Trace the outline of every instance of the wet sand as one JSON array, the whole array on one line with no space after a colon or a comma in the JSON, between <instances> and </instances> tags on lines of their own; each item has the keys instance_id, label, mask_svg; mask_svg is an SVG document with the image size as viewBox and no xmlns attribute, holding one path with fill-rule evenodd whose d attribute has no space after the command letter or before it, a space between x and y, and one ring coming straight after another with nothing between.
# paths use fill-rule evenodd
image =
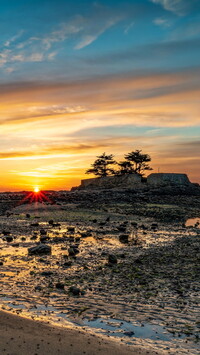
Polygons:
<instances>
[{"instance_id":1,"label":"wet sand","mask_svg":"<svg viewBox=\"0 0 200 355\"><path fill-rule=\"evenodd\" d=\"M100 354L113 355L127 355L131 354L140 355L138 354L145 355L163 354L154 351L142 350L136 347L135 348L127 346L118 342L110 341L109 339L103 338L93 334L74 329L54 327L48 325L40 322L27 319L1 311L0 314L0 354L13 355L42 355L46 354L51 355L68 355L66 354L75 355L85 354L92 355Z\"/></svg>"}]
</instances>

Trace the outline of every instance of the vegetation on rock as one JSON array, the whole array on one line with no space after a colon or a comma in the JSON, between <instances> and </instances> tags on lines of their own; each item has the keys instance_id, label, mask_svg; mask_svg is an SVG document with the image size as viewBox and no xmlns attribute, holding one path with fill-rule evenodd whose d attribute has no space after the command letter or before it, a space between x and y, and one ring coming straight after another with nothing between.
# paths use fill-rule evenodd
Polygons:
<instances>
[{"instance_id":1,"label":"vegetation on rock","mask_svg":"<svg viewBox=\"0 0 200 355\"><path fill-rule=\"evenodd\" d=\"M147 154L142 154L142 150L136 150L129 153L124 156L125 160L120 162L116 162L113 155L106 155L105 151L102 155L98 156L97 157L97 158L91 166L93 167L89 169L86 172L86 174L93 174L100 177L105 177L111 175L118 175L137 174L141 176L143 176L145 171L148 170L152 170L148 163L151 161L151 157ZM119 168L117 171L109 166L112 165L117 164Z\"/></svg>"}]
</instances>

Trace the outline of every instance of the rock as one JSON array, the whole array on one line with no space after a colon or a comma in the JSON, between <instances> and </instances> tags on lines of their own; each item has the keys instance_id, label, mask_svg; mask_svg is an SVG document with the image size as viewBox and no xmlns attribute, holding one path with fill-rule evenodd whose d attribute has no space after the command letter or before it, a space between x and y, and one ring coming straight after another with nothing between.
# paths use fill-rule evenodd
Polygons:
<instances>
[{"instance_id":1,"label":"rock","mask_svg":"<svg viewBox=\"0 0 200 355\"><path fill-rule=\"evenodd\" d=\"M40 230L40 235L44 235L42 236L47 235L47 231L43 229Z\"/></svg>"},{"instance_id":2,"label":"rock","mask_svg":"<svg viewBox=\"0 0 200 355\"><path fill-rule=\"evenodd\" d=\"M131 225L135 228L137 228L138 225L137 222L131 222Z\"/></svg>"},{"instance_id":3,"label":"rock","mask_svg":"<svg viewBox=\"0 0 200 355\"><path fill-rule=\"evenodd\" d=\"M38 286L35 286L35 291L42 291L42 287L40 285L36 285Z\"/></svg>"},{"instance_id":4,"label":"rock","mask_svg":"<svg viewBox=\"0 0 200 355\"><path fill-rule=\"evenodd\" d=\"M41 276L50 276L54 273L51 271L43 271L42 273L41 271Z\"/></svg>"},{"instance_id":5,"label":"rock","mask_svg":"<svg viewBox=\"0 0 200 355\"><path fill-rule=\"evenodd\" d=\"M31 223L30 226L33 227L39 227L39 223L37 222L35 223Z\"/></svg>"},{"instance_id":6,"label":"rock","mask_svg":"<svg viewBox=\"0 0 200 355\"><path fill-rule=\"evenodd\" d=\"M48 224L49 222L49 225L53 225L54 223L54 221L53 220L49 220Z\"/></svg>"},{"instance_id":7,"label":"rock","mask_svg":"<svg viewBox=\"0 0 200 355\"><path fill-rule=\"evenodd\" d=\"M117 259L116 255L112 254L109 254L108 257L108 262L112 264L116 264L117 263Z\"/></svg>"},{"instance_id":8,"label":"rock","mask_svg":"<svg viewBox=\"0 0 200 355\"><path fill-rule=\"evenodd\" d=\"M13 237L11 236L7 236L6 235L5 240L9 243L13 241Z\"/></svg>"},{"instance_id":9,"label":"rock","mask_svg":"<svg viewBox=\"0 0 200 355\"><path fill-rule=\"evenodd\" d=\"M120 258L125 259L126 257L127 256L123 253L122 253L118 255Z\"/></svg>"},{"instance_id":10,"label":"rock","mask_svg":"<svg viewBox=\"0 0 200 355\"><path fill-rule=\"evenodd\" d=\"M11 232L6 230L4 230L3 229L2 234L6 236L10 235Z\"/></svg>"},{"instance_id":11,"label":"rock","mask_svg":"<svg viewBox=\"0 0 200 355\"><path fill-rule=\"evenodd\" d=\"M126 232L126 225L121 225L117 227L118 231L121 232Z\"/></svg>"},{"instance_id":12,"label":"rock","mask_svg":"<svg viewBox=\"0 0 200 355\"><path fill-rule=\"evenodd\" d=\"M19 247L19 243L12 243L12 247Z\"/></svg>"},{"instance_id":13,"label":"rock","mask_svg":"<svg viewBox=\"0 0 200 355\"><path fill-rule=\"evenodd\" d=\"M144 230L148 230L148 227L143 224L139 227Z\"/></svg>"},{"instance_id":14,"label":"rock","mask_svg":"<svg viewBox=\"0 0 200 355\"><path fill-rule=\"evenodd\" d=\"M3 266L3 261L0 261L0 266Z\"/></svg>"},{"instance_id":15,"label":"rock","mask_svg":"<svg viewBox=\"0 0 200 355\"><path fill-rule=\"evenodd\" d=\"M78 287L74 286L72 286L69 288L69 292L73 294L74 296L78 296L81 292L81 291Z\"/></svg>"},{"instance_id":16,"label":"rock","mask_svg":"<svg viewBox=\"0 0 200 355\"><path fill-rule=\"evenodd\" d=\"M64 267L69 267L73 264L72 263L71 261L66 261L68 262L65 262L61 265Z\"/></svg>"},{"instance_id":17,"label":"rock","mask_svg":"<svg viewBox=\"0 0 200 355\"><path fill-rule=\"evenodd\" d=\"M75 252L73 247L72 249L71 246L68 250L69 256L75 256Z\"/></svg>"},{"instance_id":18,"label":"rock","mask_svg":"<svg viewBox=\"0 0 200 355\"><path fill-rule=\"evenodd\" d=\"M51 254L51 247L47 245L41 244L39 245L38 245L34 247L29 248L28 250L28 254L31 255L38 255L47 254Z\"/></svg>"},{"instance_id":19,"label":"rock","mask_svg":"<svg viewBox=\"0 0 200 355\"><path fill-rule=\"evenodd\" d=\"M74 226L70 226L68 227L67 228L68 232L74 233L75 231L75 227Z\"/></svg>"},{"instance_id":20,"label":"rock","mask_svg":"<svg viewBox=\"0 0 200 355\"><path fill-rule=\"evenodd\" d=\"M143 261L140 259L138 258L133 261L137 264L143 264Z\"/></svg>"},{"instance_id":21,"label":"rock","mask_svg":"<svg viewBox=\"0 0 200 355\"><path fill-rule=\"evenodd\" d=\"M30 237L30 240L36 240L37 239L37 235L34 235Z\"/></svg>"},{"instance_id":22,"label":"rock","mask_svg":"<svg viewBox=\"0 0 200 355\"><path fill-rule=\"evenodd\" d=\"M56 283L55 287L58 289L62 289L63 290L65 286L63 283L59 282L57 283Z\"/></svg>"},{"instance_id":23,"label":"rock","mask_svg":"<svg viewBox=\"0 0 200 355\"><path fill-rule=\"evenodd\" d=\"M30 219L28 218L30 218L30 214L28 212L26 215L26 218Z\"/></svg>"},{"instance_id":24,"label":"rock","mask_svg":"<svg viewBox=\"0 0 200 355\"><path fill-rule=\"evenodd\" d=\"M74 255L79 253L78 246L79 245L71 245L69 249L68 248L68 252L70 256L74 256Z\"/></svg>"},{"instance_id":25,"label":"rock","mask_svg":"<svg viewBox=\"0 0 200 355\"><path fill-rule=\"evenodd\" d=\"M80 233L82 238L86 238L91 236L92 235L91 231L84 231L86 232L82 232Z\"/></svg>"},{"instance_id":26,"label":"rock","mask_svg":"<svg viewBox=\"0 0 200 355\"><path fill-rule=\"evenodd\" d=\"M45 235L41 236L40 237L40 242L43 243L49 240L51 238L49 236Z\"/></svg>"},{"instance_id":27,"label":"rock","mask_svg":"<svg viewBox=\"0 0 200 355\"><path fill-rule=\"evenodd\" d=\"M119 240L120 242L126 244L124 243L128 243L129 239L128 241L129 235L127 234L122 234L119 236Z\"/></svg>"},{"instance_id":28,"label":"rock","mask_svg":"<svg viewBox=\"0 0 200 355\"><path fill-rule=\"evenodd\" d=\"M134 335L135 333L132 331L125 331L123 334L130 337Z\"/></svg>"},{"instance_id":29,"label":"rock","mask_svg":"<svg viewBox=\"0 0 200 355\"><path fill-rule=\"evenodd\" d=\"M158 229L158 224L156 223L152 223L151 225L151 229L155 231Z\"/></svg>"}]
</instances>

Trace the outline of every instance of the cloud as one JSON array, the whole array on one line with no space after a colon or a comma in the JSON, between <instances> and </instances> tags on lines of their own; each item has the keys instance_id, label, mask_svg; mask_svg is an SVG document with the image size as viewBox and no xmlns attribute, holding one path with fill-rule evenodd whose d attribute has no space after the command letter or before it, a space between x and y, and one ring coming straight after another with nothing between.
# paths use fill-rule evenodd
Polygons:
<instances>
[{"instance_id":1,"label":"cloud","mask_svg":"<svg viewBox=\"0 0 200 355\"><path fill-rule=\"evenodd\" d=\"M0 53L0 66L3 67L7 65L18 63L29 63L49 61L54 59L58 53L60 49L59 43L65 42L72 40L74 49L79 50L89 45L98 39L100 35L101 35L110 28L123 19L122 14L117 14L106 6L100 6L94 5L91 14L86 16L76 15L66 21L59 24L48 32L46 33L37 34L27 37L28 33L22 29L17 33L18 34L5 41Z\"/></svg>"},{"instance_id":2,"label":"cloud","mask_svg":"<svg viewBox=\"0 0 200 355\"><path fill-rule=\"evenodd\" d=\"M128 24L124 30L124 34L128 34L131 29L134 25L134 21L132 21L129 25Z\"/></svg>"},{"instance_id":3,"label":"cloud","mask_svg":"<svg viewBox=\"0 0 200 355\"><path fill-rule=\"evenodd\" d=\"M195 5L198 5L198 2L195 0L156 0L151 0L152 2L156 4L160 4L165 10L170 11L178 15L182 16L188 13L191 9L195 8Z\"/></svg>"},{"instance_id":4,"label":"cloud","mask_svg":"<svg viewBox=\"0 0 200 355\"><path fill-rule=\"evenodd\" d=\"M5 47L10 47L11 45L12 44L22 36L24 32L24 30L20 30L18 33L7 40L6 41L4 44Z\"/></svg>"},{"instance_id":5,"label":"cloud","mask_svg":"<svg viewBox=\"0 0 200 355\"><path fill-rule=\"evenodd\" d=\"M58 145L46 146L41 146L33 150L21 150L19 151L15 150L0 152L0 160L16 160L37 159L46 159L56 157L65 157L69 155L74 155L88 152L88 151L96 149L100 149L106 148L104 144L99 143L87 144L81 143L77 145L76 144L68 145Z\"/></svg>"},{"instance_id":6,"label":"cloud","mask_svg":"<svg viewBox=\"0 0 200 355\"><path fill-rule=\"evenodd\" d=\"M154 19L153 23L158 26L163 27L163 28L170 27L170 23L168 19L162 18L158 18Z\"/></svg>"},{"instance_id":7,"label":"cloud","mask_svg":"<svg viewBox=\"0 0 200 355\"><path fill-rule=\"evenodd\" d=\"M62 126L64 131L68 129L76 131L80 127L97 126L106 126L114 122L117 124L123 120L126 123L132 123L142 126L151 123L155 126L180 126L197 125L199 120L199 101L200 85L199 80L200 68L178 70L170 73L166 72L154 72L130 73L100 77L99 76L84 80L44 82L42 81L0 84L0 91L1 113L0 123L2 132L10 132L13 124L13 132L20 130L33 129L38 131L37 122L40 122L40 127L45 127L52 130L52 132L59 131Z\"/></svg>"}]
</instances>

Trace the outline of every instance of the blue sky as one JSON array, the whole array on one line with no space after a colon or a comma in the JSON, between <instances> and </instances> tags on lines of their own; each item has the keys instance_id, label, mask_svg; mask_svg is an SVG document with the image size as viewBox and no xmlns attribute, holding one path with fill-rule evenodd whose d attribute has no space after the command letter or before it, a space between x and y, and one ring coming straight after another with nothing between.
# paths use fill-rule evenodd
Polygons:
<instances>
[{"instance_id":1,"label":"blue sky","mask_svg":"<svg viewBox=\"0 0 200 355\"><path fill-rule=\"evenodd\" d=\"M192 181L199 181L199 118L200 106L199 102L200 80L200 2L196 0L154 0L100 1L28 0L8 1L0 0L0 76L1 109L0 156L2 167L2 177L5 182L1 189L20 189L37 184L45 188L58 188L69 187L79 182L84 176L84 171L98 155L104 151L114 153L119 160L126 152L141 148L152 156L152 165L155 171L187 172Z\"/></svg>"}]
</instances>

